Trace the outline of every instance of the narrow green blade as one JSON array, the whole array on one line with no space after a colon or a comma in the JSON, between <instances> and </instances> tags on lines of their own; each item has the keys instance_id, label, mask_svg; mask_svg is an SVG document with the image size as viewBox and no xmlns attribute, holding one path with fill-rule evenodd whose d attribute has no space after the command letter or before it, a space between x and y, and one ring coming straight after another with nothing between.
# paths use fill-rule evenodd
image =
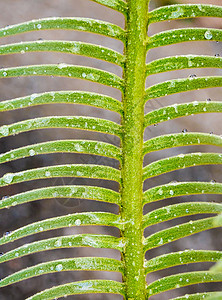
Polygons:
<instances>
[{"instance_id":1,"label":"narrow green blade","mask_svg":"<svg viewBox=\"0 0 222 300\"><path fill-rule=\"evenodd\" d=\"M4 175L4 176L0 178L0 187L7 186L12 184L19 183L27 181L42 179L46 179L60 177L76 177L89 178L100 179L111 180L116 181L120 183L121 180L120 175L120 171L114 168L106 166L94 165L76 165L59 165L39 168L23 171L15 173L8 173Z\"/></svg>"},{"instance_id":2,"label":"narrow green blade","mask_svg":"<svg viewBox=\"0 0 222 300\"><path fill-rule=\"evenodd\" d=\"M193 102L180 104L176 104L160 108L152 111L145 115L144 122L144 127L145 127L170 120L176 119L180 117L183 117L196 114L209 113L221 113L222 111L222 102L217 101L211 101L211 99L207 100L209 101L203 102L195 101Z\"/></svg>"},{"instance_id":3,"label":"narrow green blade","mask_svg":"<svg viewBox=\"0 0 222 300\"><path fill-rule=\"evenodd\" d=\"M98 69L93 68L89 67L72 65L62 63L57 65L52 64L42 65L35 65L0 69L0 78L22 77L33 76L53 76L62 77L75 78L87 80L109 86L117 89L123 92L124 88L123 80L118 76L112 73Z\"/></svg>"},{"instance_id":4,"label":"narrow green blade","mask_svg":"<svg viewBox=\"0 0 222 300\"><path fill-rule=\"evenodd\" d=\"M27 279L51 273L69 271L85 270L90 271L106 271L119 272L123 273L123 263L117 260L108 258L92 257L82 257L80 258L63 259L39 264L35 266L24 269L4 278L0 282L0 287L7 286Z\"/></svg>"},{"instance_id":5,"label":"narrow green blade","mask_svg":"<svg viewBox=\"0 0 222 300\"><path fill-rule=\"evenodd\" d=\"M144 204L153 202L161 200L168 198L183 196L188 195L209 194L222 194L222 183L208 182L177 182L175 183L171 183L154 187L149 189L144 192Z\"/></svg>"},{"instance_id":6,"label":"narrow green blade","mask_svg":"<svg viewBox=\"0 0 222 300\"><path fill-rule=\"evenodd\" d=\"M119 294L125 297L125 289L123 284L119 282L115 281L107 280L88 280L84 281L80 281L66 284L51 288L27 298L26 300L38 300L42 299L46 300L55 299L61 297L65 297L70 295L83 294L99 293Z\"/></svg>"},{"instance_id":7,"label":"narrow green blade","mask_svg":"<svg viewBox=\"0 0 222 300\"><path fill-rule=\"evenodd\" d=\"M191 263L206 262L215 262L219 261L222 257L222 253L221 251L217 251L195 250L184 250L186 251L182 251L170 253L159 256L156 257L145 262L146 273L154 272L160 270L175 266Z\"/></svg>"},{"instance_id":8,"label":"narrow green blade","mask_svg":"<svg viewBox=\"0 0 222 300\"><path fill-rule=\"evenodd\" d=\"M113 38L118 39L124 42L126 38L125 35L125 31L117 25L102 21L93 19L85 18L69 18L55 17L53 18L48 18L30 21L18 24L5 27L0 29L0 37L5 37L14 35L33 31L50 30L75 30L89 32L104 35Z\"/></svg>"},{"instance_id":9,"label":"narrow green blade","mask_svg":"<svg viewBox=\"0 0 222 300\"><path fill-rule=\"evenodd\" d=\"M77 91L60 91L56 92L50 92L34 94L24 97L3 101L0 102L0 112L4 111L8 111L30 107L39 105L59 103L70 104L79 104L92 106L110 110L118 113L122 115L123 111L122 103L115 99L108 96L89 92Z\"/></svg>"},{"instance_id":10,"label":"narrow green blade","mask_svg":"<svg viewBox=\"0 0 222 300\"><path fill-rule=\"evenodd\" d=\"M179 19L193 18L200 17L217 17L221 18L222 16L222 7L220 6L213 5L195 4L178 4L174 5L171 5L157 8L157 9L152 10L149 14L149 24L163 21Z\"/></svg>"}]
</instances>

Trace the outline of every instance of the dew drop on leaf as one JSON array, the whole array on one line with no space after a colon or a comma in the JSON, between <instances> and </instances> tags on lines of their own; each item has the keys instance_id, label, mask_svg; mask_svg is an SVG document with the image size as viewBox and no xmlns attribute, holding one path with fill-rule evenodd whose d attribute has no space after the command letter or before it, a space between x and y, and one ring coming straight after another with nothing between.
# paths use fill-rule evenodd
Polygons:
<instances>
[{"instance_id":1,"label":"dew drop on leaf","mask_svg":"<svg viewBox=\"0 0 222 300\"><path fill-rule=\"evenodd\" d=\"M57 272L58 271L61 271L63 269L63 265L62 264L58 264L56 267Z\"/></svg>"},{"instance_id":2,"label":"dew drop on leaf","mask_svg":"<svg viewBox=\"0 0 222 300\"><path fill-rule=\"evenodd\" d=\"M2 126L0 129L0 134L2 134L4 136L8 136L9 132L9 130L7 126Z\"/></svg>"},{"instance_id":3,"label":"dew drop on leaf","mask_svg":"<svg viewBox=\"0 0 222 300\"><path fill-rule=\"evenodd\" d=\"M9 184L13 181L14 174L10 173L6 174L3 176L3 181Z\"/></svg>"},{"instance_id":4,"label":"dew drop on leaf","mask_svg":"<svg viewBox=\"0 0 222 300\"><path fill-rule=\"evenodd\" d=\"M212 39L213 35L212 34L209 30L207 30L204 35L207 40L208 40Z\"/></svg>"},{"instance_id":5,"label":"dew drop on leaf","mask_svg":"<svg viewBox=\"0 0 222 300\"><path fill-rule=\"evenodd\" d=\"M35 154L35 152L32 148L30 151L29 149L29 154L30 156L34 156Z\"/></svg>"}]
</instances>

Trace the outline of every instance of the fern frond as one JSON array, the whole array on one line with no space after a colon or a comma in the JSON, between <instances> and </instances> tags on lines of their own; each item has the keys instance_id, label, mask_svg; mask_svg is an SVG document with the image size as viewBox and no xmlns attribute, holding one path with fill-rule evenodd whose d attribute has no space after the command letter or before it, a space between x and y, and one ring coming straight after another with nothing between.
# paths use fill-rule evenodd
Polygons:
<instances>
[{"instance_id":1,"label":"fern frond","mask_svg":"<svg viewBox=\"0 0 222 300\"><path fill-rule=\"evenodd\" d=\"M7 208L18 209L18 205L51 199L77 198L117 205L118 213L114 213L102 211L74 213L59 216L47 217L24 224L0 237L0 244L6 247L11 243L42 233L51 234L51 230L89 226L100 226L113 227L120 235L81 233L51 237L12 247L0 256L0 263L11 262L15 259L47 251L80 247L117 250L122 260L106 257L92 256L56 259L39 262L8 275L0 281L0 288L25 280L52 273L72 271L104 271L117 272L122 275L122 282L115 280L91 280L72 282L52 287L39 292L27 299L55 299L71 295L95 293L119 294L125 299L143 300L166 291L195 284L222 281L222 273L214 270L181 273L173 275L167 275L147 285L146 274L185 264L221 261L222 251L206 250L188 250L165 254L151 258L145 259L146 252L186 237L221 226L222 204L200 200L167 205L165 199L176 197L207 194L222 195L222 183L190 181L151 184L152 188L144 189L144 182L156 176L191 167L222 164L222 156L221 152L207 153L197 152L159 158L144 165L144 157L156 151L187 146L201 145L222 146L222 136L196 132L159 135L144 142L144 130L151 125L195 114L222 112L222 101L196 101L171 105L156 109L144 115L145 104L151 100L179 93L222 86L222 76L189 77L163 81L144 88L147 77L170 71L199 68L211 68L218 69L222 67L222 59L218 57L191 54L187 55L169 56L154 60L146 64L147 51L160 47L195 41L215 41L222 42L222 30L213 28L181 28L170 30L164 30L151 36L147 35L147 26L158 22L201 17L222 17L222 6L195 4L181 4L169 5L149 11L147 0L91 0L99 5L103 5L122 14L125 19L125 28L108 22L86 18L66 17L47 18L25 22L0 29L0 38L9 37L24 33L46 30L72 30L102 35L122 42L123 53L104 46L77 41L42 40L0 45L0 56L37 52L64 53L98 59L121 67L122 76L97 68L63 63L57 64L41 64L0 68L0 78L36 76L52 76L86 80L115 89L121 94L122 101L104 94L80 91L58 91L39 93L7 100L0 101L0 113L29 108L49 104L77 104L100 108L105 112L118 113L120 122L107 120L102 116L96 117L68 115L62 116L58 115L42 116L4 124L4 118L0 130L0 137L5 139L19 134L42 129L76 129L104 134L118 139L119 146L114 146L111 141L103 142L98 139L79 139L49 140L12 149L0 154L0 165L38 155L62 153L72 153L102 156L116 161L118 168L101 163L69 163L63 162L41 167L29 167L22 171L16 170L0 175L0 187L5 188L20 183L25 183L35 180L46 180L46 186L22 192L9 191L11 195L0 200L0 210ZM67 177L94 179L93 185L49 185L46 179ZM198 300L206 297L217 298L221 296L220 292L180 296L177 300L191 299ZM157 230L148 236L143 232L146 228L171 220L169 227ZM162 200L157 209L143 213L144 206ZM100 180L110 181L117 185L119 190L102 187ZM181 221L179 225L172 220Z\"/></svg>"}]
</instances>

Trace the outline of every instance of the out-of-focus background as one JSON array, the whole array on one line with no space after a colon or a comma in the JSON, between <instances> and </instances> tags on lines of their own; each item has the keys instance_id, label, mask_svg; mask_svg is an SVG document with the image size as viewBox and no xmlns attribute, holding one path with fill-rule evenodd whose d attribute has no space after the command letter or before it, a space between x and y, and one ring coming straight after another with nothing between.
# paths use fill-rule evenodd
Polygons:
<instances>
[{"instance_id":1,"label":"out-of-focus background","mask_svg":"<svg viewBox=\"0 0 222 300\"><path fill-rule=\"evenodd\" d=\"M68 17L89 17L108 21L124 27L124 20L122 15L110 9L87 0L36 0L10 0L4 1L0 0L0 27L39 18L59 16ZM55 199L39 201L2 211L0 215L0 235L30 223L52 217L82 211L106 211L118 213L118 208L114 205L78 199L68 199L62 200ZM37 92L67 90L83 90L106 94L121 100L120 92L111 88L81 80L56 78L32 77L28 78L0 79L0 101L32 94ZM98 272L79 272L60 272L31 279L0 290L0 300L22 300L41 290L51 287L57 284L90 278L111 279L122 280L118 273ZM118 138L102 134L91 133L75 130L62 130L54 129L35 131L1 139L0 144L0 154L18 147L45 141L60 139L89 139L105 141L119 146ZM94 116L120 122L118 114L100 109L78 105L61 105L57 104L32 108L6 113L0 113L0 125L13 123L18 121L41 116L60 115L79 115ZM5 67L38 64L64 63L91 66L121 75L120 67L93 59L66 54L48 53L28 53L9 56L0 56L0 67ZM105 164L118 168L118 164L113 160L90 155L64 154L56 154L31 157L0 166L0 177L8 172L14 172L49 165L71 163L80 163ZM146 129L144 136L145 140L161 134L174 133L184 130L221 134L222 125L220 114L207 114L209 115L192 116L160 124ZM50 251L29 256L1 265L0 272L0 278L10 274L27 266L31 266L44 261L76 256L107 256L121 259L118 251L81 248ZM118 41L97 35L72 31L39 31L13 37L1 39L0 44L41 39L83 41L102 45L123 52L123 45ZM167 252L183 250L188 248L199 249L221 249L221 233L217 230L210 230L161 247L147 253L145 257L150 258ZM144 189L172 181L185 181L190 180L209 181L214 180L220 182L222 178L220 167L212 166L204 166L173 172L145 182ZM167 56L186 54L222 55L222 44L209 41L186 43L165 47L149 51L147 61ZM49 185L78 184L98 185L118 190L118 186L114 184L96 180L66 179L52 179L47 182L42 180L15 185L4 189L0 189L0 198L35 188ZM209 98L217 101L221 100L221 89L207 89L194 92L190 92L149 101L146 106L146 112L157 108L175 103L189 102L194 100L203 101ZM23 244L49 237L87 232L94 233L104 233L118 236L119 232L114 228L96 227L70 228L34 235L0 249L2 253ZM149 29L149 35L165 30L182 27L211 27L222 28L221 20L214 18L193 19L167 22L151 25ZM187 77L192 74L199 76L210 75L221 75L221 69L211 69L203 70L199 69L165 73L147 78L147 86L169 79ZM164 293L151 299L161 300L170 299L188 293L219 290L219 284L201 284ZM145 164L161 158L178 154L198 151L221 151L212 147L201 146L161 151L145 157ZM151 274L147 279L149 283L163 276L181 272L208 269L212 264L204 263L177 267ZM145 213L163 205L187 201L222 201L218 196L208 196L202 195L169 199L145 207ZM189 218L183 218L151 227L145 230L145 236L149 235L156 231L189 220ZM68 297L70 299L123 299L115 295L85 295ZM150 0L150 9L160 6L175 3L175 1ZM177 3L204 3L221 5L221 0L205 0L196 1L182 0Z\"/></svg>"}]
</instances>

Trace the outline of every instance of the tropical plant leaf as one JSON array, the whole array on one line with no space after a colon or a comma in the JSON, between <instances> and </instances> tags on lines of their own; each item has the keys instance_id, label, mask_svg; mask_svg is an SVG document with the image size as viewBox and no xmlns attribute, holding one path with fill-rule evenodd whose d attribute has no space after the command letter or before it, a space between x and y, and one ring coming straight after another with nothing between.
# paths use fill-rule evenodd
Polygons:
<instances>
[{"instance_id":1,"label":"tropical plant leaf","mask_svg":"<svg viewBox=\"0 0 222 300\"><path fill-rule=\"evenodd\" d=\"M158 32L151 36L147 35L147 26L158 22L201 17L222 17L222 6L195 4L178 4L159 7L151 11L148 6L149 0L91 0L99 5L103 5L122 14L125 19L125 28L108 22L88 18L62 17L39 19L0 28L0 38L42 30L72 30L102 35L122 42L124 49L123 53L100 45L78 41L48 40L27 41L20 43L4 44L0 45L0 55L36 52L53 52L84 56L117 65L122 69L122 76L97 68L63 63L55 64L40 64L0 68L0 78L36 76L49 76L73 78L89 81L116 89L122 97L122 102L108 95L83 91L48 91L6 100L0 102L0 112L3 117L8 112L16 110L20 113L26 108L52 104L77 104L99 108L112 114L116 113L121 118L120 122L108 120L102 117L63 115L51 115L4 123L4 118L0 130L0 138L4 139L32 131L55 128L84 130L89 133L95 132L109 135L109 140L104 142L95 137L84 139L55 139L17 147L0 154L0 165L23 159L48 154L74 153L100 156L117 161L115 167L105 163L58 163L56 160L54 165L26 168L2 174L0 178L0 187L5 188L20 183L26 183L36 180L45 180L47 186L14 193L0 201L0 210L13 207L16 211L19 205L50 199L84 199L118 205L119 213L103 211L88 211L49 217L26 224L6 233L0 239L0 245L5 246L28 237L33 237L31 241L18 244L0 256L0 263L4 263L33 254L44 255L45 251L83 247L118 250L122 258L99 257L95 255L47 260L22 269L4 277L0 282L0 287L4 287L46 274L81 270L86 271L107 271L122 274L122 281L112 280L91 279L61 284L42 291L40 286L37 293L27 299L53 299L80 294L117 294L128 300L143 300L163 292L195 284L222 281L221 264L222 252L214 250L186 250L155 255L153 258L146 259L145 255L147 251L210 229L221 227L222 204L202 200L170 204L165 200L175 197L198 195L222 195L222 183L201 181L168 182L164 184L156 183L147 189L144 183L156 176L191 167L222 164L222 155L219 151L222 144L222 136L198 132L190 132L163 134L144 141L144 130L151 125L191 115L222 112L222 101L201 101L191 98L192 102L167 105L160 108L151 110L145 115L145 104L154 99L185 92L218 87L222 87L222 77L218 75L182 78L160 81L146 88L145 84L147 77L170 71L201 68L221 69L222 59L216 56L190 54L164 57L146 63L147 51L161 47L185 42L204 41L213 41L222 42L222 30L215 28L180 28ZM166 275L148 284L145 275L190 263L218 263L209 270L189 272ZM188 152L156 159L152 162L144 163L144 156L157 151L178 147L208 145L218 148L213 152ZM61 230L56 236L50 236L52 230L84 226L100 226L113 227L120 233L117 235L79 232L75 234L63 235ZM95 179L94 183L81 184L49 185L48 179L65 177ZM174 299L180 300L221 299L221 291L183 295ZM152 226L176 219L180 224L171 222L165 228L158 227L153 233L146 236L144 230ZM157 208L144 212L144 206L164 199ZM110 181L118 185L118 191L111 187L102 186L100 180ZM36 234L47 232L47 237L34 240ZM119 144L114 146L113 137L118 138Z\"/></svg>"}]
</instances>

